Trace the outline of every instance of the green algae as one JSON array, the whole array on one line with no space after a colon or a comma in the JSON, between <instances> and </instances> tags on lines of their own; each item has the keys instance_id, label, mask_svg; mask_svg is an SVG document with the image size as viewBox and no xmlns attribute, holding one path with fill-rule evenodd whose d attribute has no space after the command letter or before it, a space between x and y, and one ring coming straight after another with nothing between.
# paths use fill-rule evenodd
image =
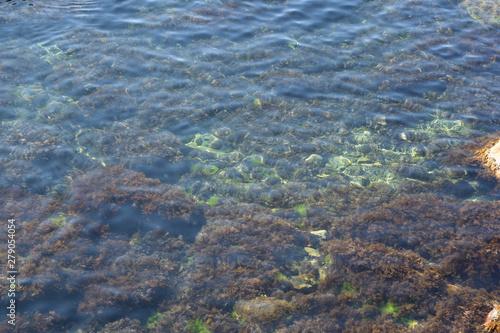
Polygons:
<instances>
[{"instance_id":1,"label":"green algae","mask_svg":"<svg viewBox=\"0 0 500 333\"><path fill-rule=\"evenodd\" d=\"M57 63L68 61L69 59L65 52L58 47L57 44L48 45L44 45L44 43L38 43L37 46L44 50L46 53L40 57L47 62L52 65L59 64Z\"/></svg>"},{"instance_id":2,"label":"green algae","mask_svg":"<svg viewBox=\"0 0 500 333\"><path fill-rule=\"evenodd\" d=\"M216 174L219 170L219 168L218 167L213 165L208 165L210 166L206 166L203 168L203 172L208 175L212 175Z\"/></svg>"},{"instance_id":3,"label":"green algae","mask_svg":"<svg viewBox=\"0 0 500 333\"><path fill-rule=\"evenodd\" d=\"M148 330L150 330L154 329L157 325L159 320L163 319L166 316L162 313L158 312L150 316L147 320L146 326Z\"/></svg>"},{"instance_id":4,"label":"green algae","mask_svg":"<svg viewBox=\"0 0 500 333\"><path fill-rule=\"evenodd\" d=\"M129 242L129 245L133 246L136 245L140 244L140 242L141 242L138 234L137 233L133 235Z\"/></svg>"},{"instance_id":5,"label":"green algae","mask_svg":"<svg viewBox=\"0 0 500 333\"><path fill-rule=\"evenodd\" d=\"M254 155L256 156L252 156L251 160L253 164L259 165L263 165L264 163L263 157L260 155Z\"/></svg>"},{"instance_id":6,"label":"green algae","mask_svg":"<svg viewBox=\"0 0 500 333\"><path fill-rule=\"evenodd\" d=\"M260 109L262 109L262 103L260 99L256 98L255 100L254 98L253 105L256 107Z\"/></svg>"},{"instance_id":7,"label":"green algae","mask_svg":"<svg viewBox=\"0 0 500 333\"><path fill-rule=\"evenodd\" d=\"M56 214L57 216L50 217L50 220L55 227L59 228L65 225L67 220L67 216L65 213L61 212L60 212Z\"/></svg>"},{"instance_id":8,"label":"green algae","mask_svg":"<svg viewBox=\"0 0 500 333\"><path fill-rule=\"evenodd\" d=\"M384 314L390 314L394 316L400 311L397 309L399 305L395 304L397 303L388 302L380 308L381 313Z\"/></svg>"},{"instance_id":9,"label":"green algae","mask_svg":"<svg viewBox=\"0 0 500 333\"><path fill-rule=\"evenodd\" d=\"M188 324L188 331L194 333L210 333L211 331L208 327L203 321L202 319L196 319L196 320Z\"/></svg>"},{"instance_id":10,"label":"green algae","mask_svg":"<svg viewBox=\"0 0 500 333\"><path fill-rule=\"evenodd\" d=\"M211 196L207 202L210 207L216 206L218 204L219 200L219 198L215 196Z\"/></svg>"},{"instance_id":11,"label":"green algae","mask_svg":"<svg viewBox=\"0 0 500 333\"><path fill-rule=\"evenodd\" d=\"M402 319L401 321L403 325L407 326L408 328L412 330L418 327L419 323L417 320L411 319Z\"/></svg>"},{"instance_id":12,"label":"green algae","mask_svg":"<svg viewBox=\"0 0 500 333\"><path fill-rule=\"evenodd\" d=\"M293 208L300 214L301 217L306 217L307 215L307 206L304 204L299 204L301 205L297 205Z\"/></svg>"},{"instance_id":13,"label":"green algae","mask_svg":"<svg viewBox=\"0 0 500 333\"><path fill-rule=\"evenodd\" d=\"M239 319L238 318L238 313L237 315L236 311L233 310L231 313L231 318L235 320Z\"/></svg>"},{"instance_id":14,"label":"green algae","mask_svg":"<svg viewBox=\"0 0 500 333\"><path fill-rule=\"evenodd\" d=\"M355 288L353 287L351 283L347 282L344 282L341 287L341 292L350 297L355 295L359 294L359 291Z\"/></svg>"}]
</instances>

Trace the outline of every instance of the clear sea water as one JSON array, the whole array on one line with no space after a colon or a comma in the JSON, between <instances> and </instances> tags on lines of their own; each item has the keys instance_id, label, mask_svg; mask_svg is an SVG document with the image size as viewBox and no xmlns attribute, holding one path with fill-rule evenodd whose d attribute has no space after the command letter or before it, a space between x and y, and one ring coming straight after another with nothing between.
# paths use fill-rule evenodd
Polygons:
<instances>
[{"instance_id":1,"label":"clear sea water","mask_svg":"<svg viewBox=\"0 0 500 333\"><path fill-rule=\"evenodd\" d=\"M235 326L226 331L306 331L300 320L317 318L303 308L292 310L283 305L272 320L259 320L250 302L264 295L293 303L291 293L301 294L297 278L302 270L289 268L311 259L318 274L312 295L332 295L322 272L336 247L331 243L345 238L334 222L348 220L410 196L434 197L448 207L495 202L498 198L495 181L485 176L479 163L471 162L471 146L500 130L500 26L470 14L474 1L355 1L306 0L268 1L185 0L109 1L14 0L0 2L0 187L3 192L2 215L19 219L19 320L26 331L101 331L106 325L125 318L137 319L145 331L224 331L231 319ZM200 299L205 310L182 310L180 303L192 309L211 282L203 283L202 265L224 261L217 253L204 250L203 240L224 238L218 228L236 228L244 211L280 218L294 232L312 238L298 243L287 259L267 258L269 274L290 279L291 290L231 293L221 289L225 305ZM166 188L174 188L199 208L200 227L162 227L167 216L148 217L143 191L162 196ZM158 277L140 289L158 288L156 296L131 288L120 289L122 278L136 274L133 264L116 268L113 263L131 250L133 260L154 254L159 262L170 251L168 272L164 291ZM369 300L377 315L365 315L368 322L394 316L392 331L422 329L435 313L404 307L403 300L393 302L390 293ZM160 183L120 183L121 172L115 182L140 199L109 197L100 192L116 166L141 174ZM427 253L439 245L423 242L421 247L386 245L400 251L412 251L426 267L439 266L439 259ZM445 277L442 282L488 292L484 299L498 300L499 290L480 283L470 286L464 277ZM110 226L102 238L72 233L79 220ZM148 242L149 232L159 229L180 245L132 247ZM338 282L337 294L356 296L354 281ZM75 199L84 184L98 192L92 199ZM367 323L360 321L318 331L348 331ZM77 202L88 200L98 207L111 206L109 215L92 206L76 209ZM264 253L233 254L236 261L254 260ZM319 259L303 251L304 246L323 249ZM471 229L472 235L482 237L500 231ZM485 301L474 317L479 324L489 303ZM267 238L269 254L284 244ZM377 237L356 235L351 238L378 244ZM236 284L248 284L237 274L224 276ZM178 323L159 327L164 313ZM360 298L351 303L354 312L366 305ZM245 247L246 233L230 247ZM326 229L326 240L308 233ZM498 266L491 270L492 282L500 278ZM370 233L391 233L387 225ZM100 295L110 303L91 304ZM108 264L95 264L101 255L109 259ZM88 242L86 250L73 246L80 241ZM66 242L64 251L55 249L58 241ZM400 307L399 316L388 306L393 303ZM270 221L269 234L276 232ZM429 225L428 233L440 226Z\"/></svg>"}]
</instances>

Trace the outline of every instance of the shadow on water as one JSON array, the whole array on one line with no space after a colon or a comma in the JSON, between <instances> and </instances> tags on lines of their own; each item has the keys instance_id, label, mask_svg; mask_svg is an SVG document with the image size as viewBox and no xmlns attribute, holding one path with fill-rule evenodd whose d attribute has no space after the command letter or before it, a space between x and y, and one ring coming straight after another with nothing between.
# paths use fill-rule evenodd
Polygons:
<instances>
[{"instance_id":1,"label":"shadow on water","mask_svg":"<svg viewBox=\"0 0 500 333\"><path fill-rule=\"evenodd\" d=\"M104 211L101 215L90 216L93 219L102 220L102 223L109 225L109 231L116 234L130 237L137 232L144 233L155 230L159 230L173 237L177 237L181 235L186 241L193 242L197 234L206 222L206 219L201 215L192 215L187 218L169 218L156 214L143 215L137 208L130 205L120 205L118 208L116 204L111 204L103 207Z\"/></svg>"}]
</instances>

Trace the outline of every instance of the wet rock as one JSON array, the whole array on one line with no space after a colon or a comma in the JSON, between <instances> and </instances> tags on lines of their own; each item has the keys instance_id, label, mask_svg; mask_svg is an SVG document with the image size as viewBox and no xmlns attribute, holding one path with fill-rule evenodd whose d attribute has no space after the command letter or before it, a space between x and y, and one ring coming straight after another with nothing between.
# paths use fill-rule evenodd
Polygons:
<instances>
[{"instance_id":1,"label":"wet rock","mask_svg":"<svg viewBox=\"0 0 500 333\"><path fill-rule=\"evenodd\" d=\"M408 178L422 181L427 182L431 180L432 180L432 176L429 174L424 170L418 167L406 166L402 166L404 167L399 168L398 172L399 172L401 176Z\"/></svg>"},{"instance_id":2,"label":"wet rock","mask_svg":"<svg viewBox=\"0 0 500 333\"><path fill-rule=\"evenodd\" d=\"M492 170L497 178L500 178L500 139L496 144L485 152L486 165Z\"/></svg>"},{"instance_id":3,"label":"wet rock","mask_svg":"<svg viewBox=\"0 0 500 333\"><path fill-rule=\"evenodd\" d=\"M496 333L500 332L500 306L499 304L495 304L495 306L493 310L489 313L484 324L484 327L487 332L496 332Z\"/></svg>"},{"instance_id":4,"label":"wet rock","mask_svg":"<svg viewBox=\"0 0 500 333\"><path fill-rule=\"evenodd\" d=\"M307 163L314 164L320 164L322 162L323 158L323 157L317 154L312 154L305 160Z\"/></svg>"},{"instance_id":5,"label":"wet rock","mask_svg":"<svg viewBox=\"0 0 500 333\"><path fill-rule=\"evenodd\" d=\"M467 176L468 172L467 173L467 169L460 167L446 167L445 170L446 175L451 178L458 178Z\"/></svg>"},{"instance_id":6,"label":"wet rock","mask_svg":"<svg viewBox=\"0 0 500 333\"><path fill-rule=\"evenodd\" d=\"M351 161L348 159L342 156L336 156L332 158L331 157L328 163L327 162L326 167L332 169L336 171L340 171L345 169L347 166L351 165Z\"/></svg>"},{"instance_id":7,"label":"wet rock","mask_svg":"<svg viewBox=\"0 0 500 333\"><path fill-rule=\"evenodd\" d=\"M369 179L364 177L356 177L350 182L353 184L357 186L364 187L369 186L371 183Z\"/></svg>"},{"instance_id":8,"label":"wet rock","mask_svg":"<svg viewBox=\"0 0 500 333\"><path fill-rule=\"evenodd\" d=\"M317 290L317 282L315 281L309 281L311 280L304 276L294 276L289 279L294 289L299 292L305 294L309 294Z\"/></svg>"},{"instance_id":9,"label":"wet rock","mask_svg":"<svg viewBox=\"0 0 500 333\"><path fill-rule=\"evenodd\" d=\"M415 141L416 137L416 135L414 132L410 131L404 131L400 133L399 132L398 137L399 139L405 141L411 141L409 142Z\"/></svg>"},{"instance_id":10,"label":"wet rock","mask_svg":"<svg viewBox=\"0 0 500 333\"><path fill-rule=\"evenodd\" d=\"M358 145L356 148L357 151L363 154L367 154L371 152L372 151L372 147L370 145L366 144L361 144L363 145Z\"/></svg>"},{"instance_id":11,"label":"wet rock","mask_svg":"<svg viewBox=\"0 0 500 333\"><path fill-rule=\"evenodd\" d=\"M275 177L268 177L267 179L266 177L265 184L269 186L273 186L281 183L281 180L279 178Z\"/></svg>"}]
</instances>

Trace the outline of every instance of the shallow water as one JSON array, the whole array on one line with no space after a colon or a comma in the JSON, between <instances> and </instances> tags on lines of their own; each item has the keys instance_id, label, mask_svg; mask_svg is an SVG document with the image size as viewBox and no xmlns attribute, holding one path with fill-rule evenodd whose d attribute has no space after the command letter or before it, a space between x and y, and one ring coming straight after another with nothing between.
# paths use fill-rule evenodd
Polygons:
<instances>
[{"instance_id":1,"label":"shallow water","mask_svg":"<svg viewBox=\"0 0 500 333\"><path fill-rule=\"evenodd\" d=\"M464 5L448 0L433 2L407 1L123 1L109 2L79 1L0 1L0 87L2 215L19 219L20 326L63 332L80 328L96 332L122 318L139 319L141 329L167 331L223 330L304 331L318 315L308 309L315 303L318 313L328 313L327 305L358 319L340 321L324 331L342 331L390 322L389 331L432 327L436 309L427 304L420 310L410 309L420 300L403 298L397 287L377 296L357 274L342 276L328 262L337 260L356 273L359 258L338 250L350 245L371 258L366 246L386 246L384 256L403 256L398 269L430 272L439 266L439 287L424 290L428 297L446 300L446 284L479 295L469 310L478 326L500 290L491 285L500 278L498 264L484 269L484 280L472 276L482 269L475 267L466 278L448 267L455 242L463 241L465 263L468 251L480 252L474 245L496 251L497 216L492 213L482 227L476 225L484 212L497 200L496 182L485 175L481 166L469 159L474 142L500 130L499 27L472 18ZM255 312L260 305L278 308L267 321ZM229 285L248 284L247 279L258 279L255 289L230 289ZM292 303L253 304L262 295ZM453 217L428 216L453 207L461 213ZM319 258L304 253L304 246L320 249ZM467 327L452 318L441 327ZM441 240L425 230L448 230ZM315 230L327 230L327 239L308 234ZM406 212L406 200L414 200L415 212ZM213 288L222 288L220 300L213 300ZM139 273L148 264L152 270L147 278ZM402 220L390 220L390 214L407 216ZM299 289L299 279L313 289ZM317 272L315 277L304 278L307 270ZM275 279L268 286L261 274ZM237 275L242 266L252 271ZM394 303L398 311L386 310ZM394 280L410 278L404 274ZM263 248L254 245L261 239Z\"/></svg>"}]
</instances>

